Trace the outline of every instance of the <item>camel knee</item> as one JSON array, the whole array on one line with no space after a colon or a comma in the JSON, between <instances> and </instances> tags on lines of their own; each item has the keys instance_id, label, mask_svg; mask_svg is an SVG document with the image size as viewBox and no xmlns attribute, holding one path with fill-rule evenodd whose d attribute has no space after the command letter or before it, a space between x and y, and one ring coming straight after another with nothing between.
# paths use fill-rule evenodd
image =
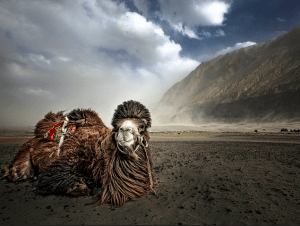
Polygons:
<instances>
[{"instance_id":1,"label":"camel knee","mask_svg":"<svg viewBox=\"0 0 300 226\"><path fill-rule=\"evenodd\" d=\"M74 196L87 196L89 195L91 191L86 184L82 183L80 183L76 182L73 187L68 189L67 192L67 194Z\"/></svg>"}]
</instances>

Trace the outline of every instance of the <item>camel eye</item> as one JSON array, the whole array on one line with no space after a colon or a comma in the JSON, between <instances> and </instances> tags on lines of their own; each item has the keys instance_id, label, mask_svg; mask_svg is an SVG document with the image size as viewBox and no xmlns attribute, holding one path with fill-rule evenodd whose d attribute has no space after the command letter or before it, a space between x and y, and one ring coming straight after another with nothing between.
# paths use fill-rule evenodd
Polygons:
<instances>
[{"instance_id":1,"label":"camel eye","mask_svg":"<svg viewBox=\"0 0 300 226\"><path fill-rule=\"evenodd\" d=\"M132 128L128 128L124 131L128 132L132 132Z\"/></svg>"}]
</instances>

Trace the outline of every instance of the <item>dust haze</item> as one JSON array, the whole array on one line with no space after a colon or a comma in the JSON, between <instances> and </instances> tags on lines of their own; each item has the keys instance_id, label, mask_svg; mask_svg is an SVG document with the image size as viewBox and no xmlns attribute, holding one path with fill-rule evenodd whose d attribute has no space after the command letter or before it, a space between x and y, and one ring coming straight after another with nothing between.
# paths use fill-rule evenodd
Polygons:
<instances>
[{"instance_id":1,"label":"dust haze","mask_svg":"<svg viewBox=\"0 0 300 226\"><path fill-rule=\"evenodd\" d=\"M176 131L195 131L218 132L253 132L256 130L259 132L280 132L281 128L286 128L290 131L291 129L296 130L300 128L300 122L285 122L263 123L224 123L220 122L220 123L215 122L215 123L190 124L155 124L150 128L150 132Z\"/></svg>"},{"instance_id":2,"label":"dust haze","mask_svg":"<svg viewBox=\"0 0 300 226\"><path fill-rule=\"evenodd\" d=\"M262 121L250 119L250 118L242 120L233 120L223 119L219 120L209 119L205 118L204 114L198 111L197 119L196 123L188 114L180 114L180 117L175 118L173 115L173 122L170 122L170 114L173 108L164 106L160 112L153 111L152 116L153 122L150 131L154 132L171 131L196 131L219 132L253 132L256 130L259 132L280 132L281 128L285 128L289 130L287 131L300 129L300 121L296 119L294 120L286 120Z\"/></svg>"},{"instance_id":3,"label":"dust haze","mask_svg":"<svg viewBox=\"0 0 300 226\"><path fill-rule=\"evenodd\" d=\"M274 121L270 120L266 121L250 119L237 120L219 119L208 119L203 116L200 112L195 123L190 116L186 114L180 114L180 118L176 118L173 122L167 119L173 118L168 115L172 111L171 107L163 107L164 111L158 113L154 111L152 115L153 120L152 125L150 129L151 132L176 131L195 131L218 132L253 132L256 130L259 132L280 132L283 127L289 130L296 130L300 129L300 121L296 119L292 120L282 120Z\"/></svg>"}]
</instances>

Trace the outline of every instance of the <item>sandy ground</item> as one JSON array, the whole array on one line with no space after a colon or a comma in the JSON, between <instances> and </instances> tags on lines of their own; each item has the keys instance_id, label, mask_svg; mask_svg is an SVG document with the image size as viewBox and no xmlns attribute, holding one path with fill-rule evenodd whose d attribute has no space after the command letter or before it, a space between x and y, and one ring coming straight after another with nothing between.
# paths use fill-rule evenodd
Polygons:
<instances>
[{"instance_id":1,"label":"sandy ground","mask_svg":"<svg viewBox=\"0 0 300 226\"><path fill-rule=\"evenodd\" d=\"M152 156L156 174L158 179L164 181L155 188L157 195L149 195L138 200L126 203L123 207L115 209L107 205L97 207L85 204L91 201L92 197L45 196L36 195L32 190L33 186L32 181L15 183L4 180L0 180L1 197L0 202L0 224L125 224L245 224L300 224L300 148L299 135L283 134L261 135L246 133L217 133L212 136L206 136L193 138L183 137L179 138L152 136L149 144L152 151ZM1 153L0 162L1 168L9 165L21 145L25 142L26 138L10 140L3 137L0 146Z\"/></svg>"},{"instance_id":2,"label":"sandy ground","mask_svg":"<svg viewBox=\"0 0 300 226\"><path fill-rule=\"evenodd\" d=\"M295 134L281 133L268 134L262 133L232 133L228 132L230 133L207 133L207 134L203 136L187 137L181 134L179 136L175 137L166 137L162 135L160 136L156 134L156 136L152 136L151 139L153 141L171 141L175 142L180 141L187 141L185 142L194 141L211 141L213 142L218 141L222 141L245 142L261 142L266 143L264 142L279 143L289 143L300 144L300 133ZM0 141L1 143L1 138Z\"/></svg>"},{"instance_id":3,"label":"sandy ground","mask_svg":"<svg viewBox=\"0 0 300 226\"><path fill-rule=\"evenodd\" d=\"M179 124L167 125L156 125L152 126L149 131L153 132L172 131L197 131L216 132L220 133L221 132L253 132L256 130L259 132L280 132L281 128L286 128L289 130L300 129L300 121L289 121L287 122L283 122L261 123L249 123L245 122L233 123L223 123L219 122L211 123L213 122L207 123L196 124L184 125Z\"/></svg>"}]
</instances>

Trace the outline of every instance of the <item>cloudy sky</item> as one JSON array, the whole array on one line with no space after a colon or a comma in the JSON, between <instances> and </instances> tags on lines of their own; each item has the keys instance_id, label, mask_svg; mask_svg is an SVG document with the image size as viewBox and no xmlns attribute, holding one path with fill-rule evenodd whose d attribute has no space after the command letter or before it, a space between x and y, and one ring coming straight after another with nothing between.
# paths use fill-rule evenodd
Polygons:
<instances>
[{"instance_id":1,"label":"cloudy sky","mask_svg":"<svg viewBox=\"0 0 300 226\"><path fill-rule=\"evenodd\" d=\"M69 0L58 1L54 0L20 1L0 1L0 122L0 126L33 126L49 111L71 110L75 108L91 108L99 113L104 122L109 126L115 107L124 101L132 99L140 101L150 108L171 86L185 77L202 62L231 51L275 38L300 25L300 1L296 0L128 0Z\"/></svg>"}]
</instances>

